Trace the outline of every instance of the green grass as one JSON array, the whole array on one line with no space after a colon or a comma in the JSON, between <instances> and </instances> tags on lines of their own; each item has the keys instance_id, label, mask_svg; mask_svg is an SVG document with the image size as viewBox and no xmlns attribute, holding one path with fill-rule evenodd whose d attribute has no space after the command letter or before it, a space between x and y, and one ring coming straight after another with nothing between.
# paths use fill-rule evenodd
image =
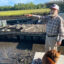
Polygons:
<instances>
[{"instance_id":1,"label":"green grass","mask_svg":"<svg viewBox=\"0 0 64 64\"><path fill-rule=\"evenodd\" d=\"M8 11L0 11L0 16L9 16L22 15L26 14L39 13L45 13L46 12L47 14L50 10L51 9L35 9L31 10L20 10Z\"/></svg>"}]
</instances>

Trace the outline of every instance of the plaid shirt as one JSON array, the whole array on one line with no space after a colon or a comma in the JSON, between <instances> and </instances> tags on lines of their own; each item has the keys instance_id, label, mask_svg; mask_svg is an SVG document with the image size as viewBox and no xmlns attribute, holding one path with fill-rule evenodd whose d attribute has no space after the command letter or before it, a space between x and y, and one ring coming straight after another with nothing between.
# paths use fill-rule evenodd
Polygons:
<instances>
[{"instance_id":1,"label":"plaid shirt","mask_svg":"<svg viewBox=\"0 0 64 64\"><path fill-rule=\"evenodd\" d=\"M60 22L58 19L58 17L52 17L54 18L48 17L48 19L45 19L48 21L46 27L46 34L49 35L58 35Z\"/></svg>"},{"instance_id":2,"label":"plaid shirt","mask_svg":"<svg viewBox=\"0 0 64 64\"><path fill-rule=\"evenodd\" d=\"M46 34L49 35L58 35L58 37L57 41L61 42L62 40L63 38L64 40L64 21L59 15L55 17L48 16L50 17L46 17L47 22L46 29Z\"/></svg>"},{"instance_id":3,"label":"plaid shirt","mask_svg":"<svg viewBox=\"0 0 64 64\"><path fill-rule=\"evenodd\" d=\"M59 15L55 17L47 16L45 16L33 15L35 17L41 18L47 21L46 30L46 34L49 35L58 35L58 37L57 41L61 42L62 40L63 38L64 40L64 19L63 21L62 17L59 16Z\"/></svg>"}]
</instances>

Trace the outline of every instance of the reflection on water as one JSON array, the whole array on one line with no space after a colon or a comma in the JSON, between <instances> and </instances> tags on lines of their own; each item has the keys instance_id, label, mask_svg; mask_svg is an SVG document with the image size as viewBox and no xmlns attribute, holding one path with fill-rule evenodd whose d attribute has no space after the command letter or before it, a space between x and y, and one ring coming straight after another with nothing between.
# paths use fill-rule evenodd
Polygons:
<instances>
[{"instance_id":1,"label":"reflection on water","mask_svg":"<svg viewBox=\"0 0 64 64\"><path fill-rule=\"evenodd\" d=\"M41 24L46 22L42 22L45 20L39 19L33 19L29 18L25 18L23 19L17 19L11 20L7 20L7 24L9 25L10 23L10 25L19 24Z\"/></svg>"}]
</instances>

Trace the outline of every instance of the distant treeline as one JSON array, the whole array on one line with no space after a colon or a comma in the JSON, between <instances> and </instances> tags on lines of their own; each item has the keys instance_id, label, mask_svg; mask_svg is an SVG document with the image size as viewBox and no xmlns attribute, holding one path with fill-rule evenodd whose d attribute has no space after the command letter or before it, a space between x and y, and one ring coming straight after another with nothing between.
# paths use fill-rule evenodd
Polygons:
<instances>
[{"instance_id":1,"label":"distant treeline","mask_svg":"<svg viewBox=\"0 0 64 64\"><path fill-rule=\"evenodd\" d=\"M16 4L13 6L0 6L0 11L4 11L13 10L23 10L34 9L38 9L45 8L49 8L51 4L54 4L52 3L41 4L37 4L37 5L31 2L30 3L24 4L25 3L20 3ZM60 6L60 10L63 11L64 11L64 3L56 3Z\"/></svg>"},{"instance_id":2,"label":"distant treeline","mask_svg":"<svg viewBox=\"0 0 64 64\"><path fill-rule=\"evenodd\" d=\"M4 11L11 10L24 10L33 9L37 9L46 8L46 5L44 4L39 4L35 5L34 3L30 2L31 3L23 4L25 3L20 3L16 4L13 6L0 6L0 11Z\"/></svg>"}]
</instances>

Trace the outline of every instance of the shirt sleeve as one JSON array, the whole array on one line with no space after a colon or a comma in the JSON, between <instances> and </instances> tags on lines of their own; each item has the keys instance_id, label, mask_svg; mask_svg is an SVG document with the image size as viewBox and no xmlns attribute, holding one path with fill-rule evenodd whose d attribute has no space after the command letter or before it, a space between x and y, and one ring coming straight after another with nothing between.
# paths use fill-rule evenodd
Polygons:
<instances>
[{"instance_id":1,"label":"shirt sleeve","mask_svg":"<svg viewBox=\"0 0 64 64\"><path fill-rule=\"evenodd\" d=\"M33 17L37 17L43 19L48 19L50 17L48 16L44 16L36 15L32 15Z\"/></svg>"},{"instance_id":2,"label":"shirt sleeve","mask_svg":"<svg viewBox=\"0 0 64 64\"><path fill-rule=\"evenodd\" d=\"M62 42L62 41L64 38L64 20L61 18L59 26L59 34L58 38L59 36L58 42Z\"/></svg>"},{"instance_id":3,"label":"shirt sleeve","mask_svg":"<svg viewBox=\"0 0 64 64\"><path fill-rule=\"evenodd\" d=\"M50 16L43 16L37 15L33 15L31 16L36 17L40 19L47 24L49 17Z\"/></svg>"},{"instance_id":4,"label":"shirt sleeve","mask_svg":"<svg viewBox=\"0 0 64 64\"><path fill-rule=\"evenodd\" d=\"M32 15L33 17L42 18L42 16L38 15Z\"/></svg>"}]
</instances>

